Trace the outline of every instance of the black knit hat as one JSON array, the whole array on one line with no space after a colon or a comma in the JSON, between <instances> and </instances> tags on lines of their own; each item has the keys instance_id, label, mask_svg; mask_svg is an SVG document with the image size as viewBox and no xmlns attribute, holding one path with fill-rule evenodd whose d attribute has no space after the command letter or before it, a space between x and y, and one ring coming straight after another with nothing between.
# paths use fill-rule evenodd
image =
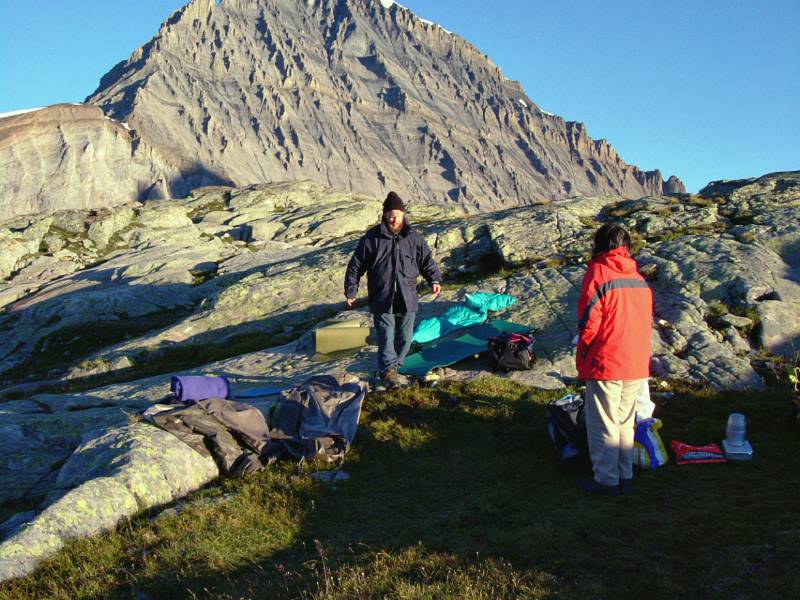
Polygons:
<instances>
[{"instance_id":1,"label":"black knit hat","mask_svg":"<svg viewBox=\"0 0 800 600\"><path fill-rule=\"evenodd\" d=\"M385 213L394 210L398 210L404 212L407 210L402 199L393 191L388 193L388 194L383 204L383 212Z\"/></svg>"}]
</instances>

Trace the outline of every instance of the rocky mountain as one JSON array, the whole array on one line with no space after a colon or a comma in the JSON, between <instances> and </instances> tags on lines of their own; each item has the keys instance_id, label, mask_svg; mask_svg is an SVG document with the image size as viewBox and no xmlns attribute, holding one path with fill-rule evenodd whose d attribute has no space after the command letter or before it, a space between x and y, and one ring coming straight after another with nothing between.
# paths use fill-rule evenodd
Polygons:
<instances>
[{"instance_id":1,"label":"rocky mountain","mask_svg":"<svg viewBox=\"0 0 800 600\"><path fill-rule=\"evenodd\" d=\"M390 189L427 202L457 204L476 212L579 195L612 193L628 197L683 191L682 183L674 176L665 182L659 171L643 171L624 162L607 142L590 138L584 126L541 111L517 82L508 80L485 54L460 37L422 19L397 4L373 0L194 0L168 18L156 36L104 76L87 103L101 108L107 119L91 107L64 106L0 120L0 214L5 217L56 208L102 207L147 198L182 197L196 187L218 183L237 185L309 179L337 189L382 196Z\"/></svg>"}]
</instances>

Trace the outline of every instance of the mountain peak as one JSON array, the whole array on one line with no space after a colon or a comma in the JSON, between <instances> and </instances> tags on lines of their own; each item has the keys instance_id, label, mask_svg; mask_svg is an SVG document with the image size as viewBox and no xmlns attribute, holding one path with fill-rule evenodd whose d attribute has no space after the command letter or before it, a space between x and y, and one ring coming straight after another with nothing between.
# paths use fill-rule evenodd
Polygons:
<instances>
[{"instance_id":1,"label":"mountain peak","mask_svg":"<svg viewBox=\"0 0 800 600\"><path fill-rule=\"evenodd\" d=\"M309 179L342 190L381 196L390 190L427 202L456 203L474 211L528 204L582 194L618 194L631 198L667 190L659 171L645 172L623 161L607 142L590 138L584 126L541 111L518 82L508 80L484 53L465 40L386 0L193 0L166 19L155 37L106 74L87 102L101 108L105 114L130 126L135 144L143 143L166 162L163 168L180 174L165 183L176 198L209 181L226 181L235 185ZM669 190L682 189L680 182L671 181Z\"/></svg>"}]
</instances>

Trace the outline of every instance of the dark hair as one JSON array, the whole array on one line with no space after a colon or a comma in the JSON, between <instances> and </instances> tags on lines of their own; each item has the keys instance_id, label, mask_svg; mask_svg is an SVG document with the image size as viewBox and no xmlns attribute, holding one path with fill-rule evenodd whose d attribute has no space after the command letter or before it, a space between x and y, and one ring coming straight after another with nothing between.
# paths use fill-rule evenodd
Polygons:
<instances>
[{"instance_id":1,"label":"dark hair","mask_svg":"<svg viewBox=\"0 0 800 600\"><path fill-rule=\"evenodd\" d=\"M623 246L630 251L632 247L632 241L629 232L622 226L615 224L605 224L598 229L594 236L594 245L592 253L594 258L610 250Z\"/></svg>"}]
</instances>

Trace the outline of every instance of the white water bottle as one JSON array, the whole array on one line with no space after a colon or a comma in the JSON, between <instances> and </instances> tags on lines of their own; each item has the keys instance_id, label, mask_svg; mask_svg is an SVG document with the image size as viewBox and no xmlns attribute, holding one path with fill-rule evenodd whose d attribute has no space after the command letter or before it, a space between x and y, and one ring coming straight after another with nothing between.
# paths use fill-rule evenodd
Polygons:
<instances>
[{"instance_id":1,"label":"white water bottle","mask_svg":"<svg viewBox=\"0 0 800 600\"><path fill-rule=\"evenodd\" d=\"M743 445L746 440L746 416L740 413L731 413L727 421L726 436L727 445L731 447L739 447Z\"/></svg>"},{"instance_id":2,"label":"white water bottle","mask_svg":"<svg viewBox=\"0 0 800 600\"><path fill-rule=\"evenodd\" d=\"M747 431L746 416L740 413L731 413L729 416L726 429L726 438L723 442L723 448L728 460L750 460L753 456L753 450L746 438Z\"/></svg>"}]
</instances>

